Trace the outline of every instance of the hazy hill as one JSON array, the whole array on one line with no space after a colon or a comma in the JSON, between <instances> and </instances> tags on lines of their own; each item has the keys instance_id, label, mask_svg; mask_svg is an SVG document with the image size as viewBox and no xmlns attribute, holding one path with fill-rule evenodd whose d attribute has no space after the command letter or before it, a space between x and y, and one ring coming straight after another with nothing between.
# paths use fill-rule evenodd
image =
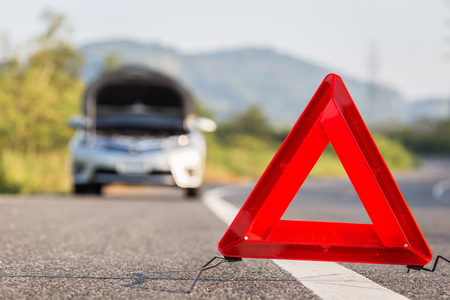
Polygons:
<instances>
[{"instance_id":1,"label":"hazy hill","mask_svg":"<svg viewBox=\"0 0 450 300\"><path fill-rule=\"evenodd\" d=\"M413 122L422 119L445 119L449 117L450 113L450 104L448 100L431 98L418 101L411 103L409 103L405 111L405 115L404 120L407 122Z\"/></svg>"},{"instance_id":2,"label":"hazy hill","mask_svg":"<svg viewBox=\"0 0 450 300\"><path fill-rule=\"evenodd\" d=\"M342 74L338 70L334 70L269 49L253 48L248 48L208 53L184 54L173 49L152 43L147 44L124 40L113 40L109 41L86 44L80 48L85 58L86 63L83 73L84 78L89 81L95 78L100 73L105 56L112 53L117 53L125 63L138 63L147 65L176 77L191 89L194 93L215 115L218 119L222 119L233 113L242 111L250 105L259 105L274 124L291 126L299 116L323 79L327 74L332 72L341 76L366 122L370 123L395 119L399 119L404 103L397 91L381 86L376 87L374 96L375 101L369 101L369 88L368 84Z\"/></svg>"}]
</instances>

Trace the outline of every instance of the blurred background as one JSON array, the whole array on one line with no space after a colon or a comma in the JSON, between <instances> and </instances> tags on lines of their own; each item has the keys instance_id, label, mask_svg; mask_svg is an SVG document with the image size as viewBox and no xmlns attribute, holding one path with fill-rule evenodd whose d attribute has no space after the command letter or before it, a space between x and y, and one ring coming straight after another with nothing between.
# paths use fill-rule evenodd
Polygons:
<instances>
[{"instance_id":1,"label":"blurred background","mask_svg":"<svg viewBox=\"0 0 450 300\"><path fill-rule=\"evenodd\" d=\"M231 182L254 179L259 177L324 78L330 72L341 76L390 167L395 170L418 167L422 155L450 155L450 76L448 58L450 54L450 2L417 0L405 1L374 1L362 3L356 0L280 1L259 0L235 1L178 0L158 1L86 1L17 0L3 5L0 19L0 193L68 193L71 187L67 142L75 130L67 126L67 118L81 112L81 98L86 84L105 72L126 64L143 64L172 76L188 87L196 96L198 114L215 120L218 124L217 133L207 135L208 153L206 180L210 182ZM321 158L312 174L319 176L344 174L340 163L330 147Z\"/></svg>"}]
</instances>

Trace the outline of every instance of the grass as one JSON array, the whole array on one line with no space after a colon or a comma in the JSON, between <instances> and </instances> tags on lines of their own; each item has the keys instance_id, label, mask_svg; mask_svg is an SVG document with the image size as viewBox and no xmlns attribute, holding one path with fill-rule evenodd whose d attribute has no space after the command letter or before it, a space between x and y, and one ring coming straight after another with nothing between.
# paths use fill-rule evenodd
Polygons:
<instances>
[{"instance_id":1,"label":"grass","mask_svg":"<svg viewBox=\"0 0 450 300\"><path fill-rule=\"evenodd\" d=\"M219 182L245 181L258 179L261 176L275 154L280 145L273 142L251 137L238 135L234 137L232 143L228 141L221 141L214 137L208 137L208 151L206 175L206 181ZM392 140L380 135L374 135L374 139L386 163L391 170L399 170L411 168L417 166L419 161L413 154L408 151L398 142ZM331 176L346 176L345 170L332 147L328 146L312 170L310 176L318 177Z\"/></svg>"},{"instance_id":2,"label":"grass","mask_svg":"<svg viewBox=\"0 0 450 300\"><path fill-rule=\"evenodd\" d=\"M67 149L58 149L51 151L40 153L30 151L26 152L9 150L3 150L1 154L1 162L3 169L0 179L0 192L5 193L21 193L25 194L48 193L69 193L71 186L70 170Z\"/></svg>"},{"instance_id":3,"label":"grass","mask_svg":"<svg viewBox=\"0 0 450 300\"><path fill-rule=\"evenodd\" d=\"M259 177L263 173L276 151L276 147L272 147L268 144L261 140L250 136L239 135L232 144L228 142L223 143L214 136L207 136L208 149L206 173L206 180L214 182L224 182L248 180Z\"/></svg>"},{"instance_id":4,"label":"grass","mask_svg":"<svg viewBox=\"0 0 450 300\"><path fill-rule=\"evenodd\" d=\"M71 189L70 163L67 148L43 152L24 152L5 149L0 154L0 193L17 193L28 194L51 193L69 193ZM208 150L205 181L219 183L228 183L257 180L263 173L275 154L279 147L279 143L247 135L237 135L231 136L226 139L219 139L213 135L207 136ZM375 135L375 141L388 165L391 170L405 169L417 166L418 162L417 158L406 150L402 145L383 136ZM311 172L311 176L345 176L345 170L331 147L328 147L322 155Z\"/></svg>"}]
</instances>

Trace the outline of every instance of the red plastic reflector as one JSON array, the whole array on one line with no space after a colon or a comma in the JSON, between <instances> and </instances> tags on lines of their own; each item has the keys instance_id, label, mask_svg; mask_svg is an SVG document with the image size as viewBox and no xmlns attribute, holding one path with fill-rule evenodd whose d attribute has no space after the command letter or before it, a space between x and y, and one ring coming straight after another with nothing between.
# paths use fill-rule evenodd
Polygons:
<instances>
[{"instance_id":1,"label":"red plastic reflector","mask_svg":"<svg viewBox=\"0 0 450 300\"><path fill-rule=\"evenodd\" d=\"M226 257L237 257L283 259L416 265L423 266L431 260L432 254L401 193L368 130L341 78L334 74L330 74L324 80L273 159L229 228L219 243L219 251ZM373 224L361 224L281 220L282 216L321 155L329 141L335 150Z\"/></svg>"}]
</instances>

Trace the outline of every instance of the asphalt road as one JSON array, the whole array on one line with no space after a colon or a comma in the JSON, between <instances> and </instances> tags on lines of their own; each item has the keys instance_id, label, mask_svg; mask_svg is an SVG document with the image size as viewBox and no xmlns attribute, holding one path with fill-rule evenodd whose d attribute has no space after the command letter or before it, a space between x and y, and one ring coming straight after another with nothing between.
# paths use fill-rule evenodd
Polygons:
<instances>
[{"instance_id":1,"label":"asphalt road","mask_svg":"<svg viewBox=\"0 0 450 300\"><path fill-rule=\"evenodd\" d=\"M216 254L218 242L228 227L209 211L202 202L185 200L178 189L152 188L141 190L126 190L121 194L113 190L105 197L39 196L0 196L0 299L47 298L181 299L213 298L290 299L311 299L316 297L284 271L268 260L245 259L241 262L225 264L213 270L206 270L190 295L186 292L199 267ZM450 177L450 160L427 160L425 166L418 171L394 175L433 253L450 257L450 217L449 192L440 190L440 200L432 196L433 188ZM284 215L286 219L306 219L326 221L344 221L365 222L368 218L348 179L326 180L308 180ZM440 263L435 273L411 271L408 275L404 266L369 265L365 264L343 264L347 267L394 291L412 299L450 299L450 264ZM238 206L243 204L252 187L248 187L228 187L226 199Z\"/></svg>"},{"instance_id":2,"label":"asphalt road","mask_svg":"<svg viewBox=\"0 0 450 300\"><path fill-rule=\"evenodd\" d=\"M204 206L201 201L189 201L182 198L182 193L175 189L156 189L146 192L145 197L137 195L75 198L70 196L4 197L0 199L0 299L67 298L153 299L242 298L315 298L310 292L300 285L288 274L269 261L259 260L247 260L238 264L230 264L213 271L206 271L190 295L186 292L201 265L218 253L217 244L227 227Z\"/></svg>"}]
</instances>

